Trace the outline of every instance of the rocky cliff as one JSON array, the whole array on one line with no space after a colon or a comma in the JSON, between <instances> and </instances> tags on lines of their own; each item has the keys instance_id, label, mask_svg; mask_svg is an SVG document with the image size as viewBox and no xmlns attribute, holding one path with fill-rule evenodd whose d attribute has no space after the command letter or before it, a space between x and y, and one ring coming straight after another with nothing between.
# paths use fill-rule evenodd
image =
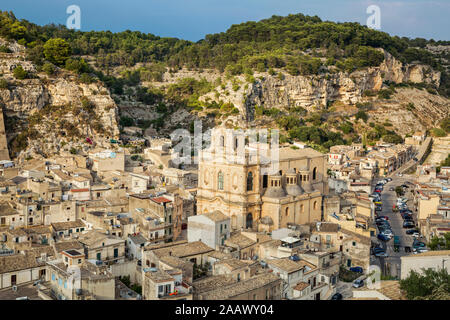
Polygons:
<instances>
[{"instance_id":1,"label":"rocky cliff","mask_svg":"<svg viewBox=\"0 0 450 320\"><path fill-rule=\"evenodd\" d=\"M61 69L57 69L54 75L48 75L42 72L38 72L32 62L26 60L24 48L15 43L8 43L3 41L2 45L7 45L12 53L0 53L0 73L3 80L7 82L7 88L0 88L0 103L7 122L7 135L10 142L19 137L22 141L14 144L13 156L30 157L57 153L62 149L69 151L73 148L77 150L89 148L93 146L108 145L108 138L118 137L119 133L117 121L118 109L107 88L99 81L89 84L80 82L77 76ZM30 76L22 80L16 79L13 72L18 65L22 66ZM29 136L23 136L26 131ZM83 120L82 113L86 115ZM33 118L33 122L28 121ZM31 130L33 134L30 138Z\"/></svg>"},{"instance_id":2,"label":"rocky cliff","mask_svg":"<svg viewBox=\"0 0 450 320\"><path fill-rule=\"evenodd\" d=\"M188 77L198 79L203 78L214 84L219 78L223 82L212 91L200 97L200 101L217 101L230 102L241 112L237 115L229 115L226 121L236 126L247 127L251 121L255 120L255 107L275 108L284 110L291 107L301 107L310 112L326 110L329 105L337 101L349 107L345 111L358 110L354 106L358 103L372 103L372 108L368 112L371 120L378 122L386 119L399 123L399 132L403 134L409 133L411 123L418 129L425 129L434 125L444 118L449 115L450 105L447 98L410 86L398 89L391 99L386 100L375 97L369 98L363 94L368 91L373 91L376 96L377 91L387 87L385 83L404 83L440 86L441 73L433 70L428 66L417 64L403 64L387 52L383 50L385 58L379 67L372 67L350 73L342 72L331 69L327 72L308 76L293 76L280 70L275 70L276 74L256 72L253 76L254 81L248 82L245 76L237 76L227 80L226 76L214 70L205 70L201 72L183 69L175 73L166 72L163 76L163 81L149 83L153 86L162 87ZM411 102L417 105L415 110L409 110L404 107Z\"/></svg>"}]
</instances>

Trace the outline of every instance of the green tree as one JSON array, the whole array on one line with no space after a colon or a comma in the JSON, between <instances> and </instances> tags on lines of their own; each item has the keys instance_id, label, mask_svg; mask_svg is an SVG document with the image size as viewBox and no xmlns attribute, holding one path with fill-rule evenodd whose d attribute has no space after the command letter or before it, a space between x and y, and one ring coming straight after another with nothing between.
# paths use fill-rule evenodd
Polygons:
<instances>
[{"instance_id":1,"label":"green tree","mask_svg":"<svg viewBox=\"0 0 450 320\"><path fill-rule=\"evenodd\" d=\"M47 62L43 65L42 69L45 73L49 75L53 75L55 72L55 68L53 64Z\"/></svg>"},{"instance_id":2,"label":"green tree","mask_svg":"<svg viewBox=\"0 0 450 320\"><path fill-rule=\"evenodd\" d=\"M447 135L446 131L440 128L432 128L430 131L431 135L434 137L445 137Z\"/></svg>"},{"instance_id":3,"label":"green tree","mask_svg":"<svg viewBox=\"0 0 450 320\"><path fill-rule=\"evenodd\" d=\"M434 236L428 244L428 247L432 250L450 250L450 232L446 232L443 237Z\"/></svg>"},{"instance_id":4,"label":"green tree","mask_svg":"<svg viewBox=\"0 0 450 320\"><path fill-rule=\"evenodd\" d=\"M445 119L441 121L440 125L441 129L443 129L446 133L450 133L450 117L446 117Z\"/></svg>"},{"instance_id":5,"label":"green tree","mask_svg":"<svg viewBox=\"0 0 450 320\"><path fill-rule=\"evenodd\" d=\"M8 84L7 80L6 80L2 78L0 78L0 89L7 89L9 88L9 84Z\"/></svg>"},{"instance_id":6,"label":"green tree","mask_svg":"<svg viewBox=\"0 0 450 320\"><path fill-rule=\"evenodd\" d=\"M406 295L409 300L418 299L425 299L434 293L436 289L440 288L444 290L444 292L449 292L450 288L450 276L446 268L439 268L439 270L435 271L432 269L422 269L422 273L419 273L413 270L410 273L404 280L400 280L400 286L401 290L405 291Z\"/></svg>"},{"instance_id":7,"label":"green tree","mask_svg":"<svg viewBox=\"0 0 450 320\"><path fill-rule=\"evenodd\" d=\"M16 79L22 80L28 77L28 72L20 65L19 65L13 69L13 74Z\"/></svg>"},{"instance_id":8,"label":"green tree","mask_svg":"<svg viewBox=\"0 0 450 320\"><path fill-rule=\"evenodd\" d=\"M367 123L368 117L367 113L361 110L359 111L358 111L355 117L356 117L356 120L362 119L365 123L366 121Z\"/></svg>"},{"instance_id":9,"label":"green tree","mask_svg":"<svg viewBox=\"0 0 450 320\"><path fill-rule=\"evenodd\" d=\"M47 60L59 66L64 65L66 61L69 57L71 53L71 49L69 44L64 39L60 38L55 38L47 40L43 47L44 51L44 55Z\"/></svg>"},{"instance_id":10,"label":"green tree","mask_svg":"<svg viewBox=\"0 0 450 320\"><path fill-rule=\"evenodd\" d=\"M384 142L396 144L399 144L403 142L403 141L402 137L397 134L393 133L385 135L382 138Z\"/></svg>"},{"instance_id":11,"label":"green tree","mask_svg":"<svg viewBox=\"0 0 450 320\"><path fill-rule=\"evenodd\" d=\"M25 27L18 21L17 21L13 23L10 28L10 33L13 38L17 40L22 39L25 35L27 31L26 27Z\"/></svg>"}]
</instances>

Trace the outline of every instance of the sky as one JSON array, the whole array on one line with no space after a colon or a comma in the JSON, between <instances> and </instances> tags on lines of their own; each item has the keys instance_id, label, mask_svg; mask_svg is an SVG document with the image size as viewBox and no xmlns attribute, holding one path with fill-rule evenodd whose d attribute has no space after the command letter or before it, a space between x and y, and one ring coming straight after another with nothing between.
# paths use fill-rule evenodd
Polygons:
<instances>
[{"instance_id":1,"label":"sky","mask_svg":"<svg viewBox=\"0 0 450 320\"><path fill-rule=\"evenodd\" d=\"M232 25L247 21L256 21L276 15L285 15L299 13L318 16L323 20L342 22L358 22L365 25L370 14L365 12L370 5L377 5L380 9L380 30L393 35L404 36L412 38L419 37L438 40L450 40L450 0L0 0L0 11L13 11L17 18L24 19L42 25L50 23L65 24L70 14L65 13L69 5L79 5L81 12L81 31L106 30L117 32L128 30L134 30L157 35L163 37L174 37L194 41L202 39L206 34L224 32Z\"/></svg>"}]
</instances>

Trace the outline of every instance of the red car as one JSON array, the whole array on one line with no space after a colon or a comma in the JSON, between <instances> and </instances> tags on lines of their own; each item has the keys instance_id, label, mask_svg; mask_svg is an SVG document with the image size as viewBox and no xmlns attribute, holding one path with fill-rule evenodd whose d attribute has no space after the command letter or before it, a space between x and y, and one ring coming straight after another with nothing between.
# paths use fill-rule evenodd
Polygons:
<instances>
[{"instance_id":1,"label":"red car","mask_svg":"<svg viewBox=\"0 0 450 320\"><path fill-rule=\"evenodd\" d=\"M375 192L380 193L381 193L381 190L376 189Z\"/></svg>"},{"instance_id":2,"label":"red car","mask_svg":"<svg viewBox=\"0 0 450 320\"><path fill-rule=\"evenodd\" d=\"M387 220L388 220L390 219L386 216L380 216L377 218L381 218Z\"/></svg>"}]
</instances>

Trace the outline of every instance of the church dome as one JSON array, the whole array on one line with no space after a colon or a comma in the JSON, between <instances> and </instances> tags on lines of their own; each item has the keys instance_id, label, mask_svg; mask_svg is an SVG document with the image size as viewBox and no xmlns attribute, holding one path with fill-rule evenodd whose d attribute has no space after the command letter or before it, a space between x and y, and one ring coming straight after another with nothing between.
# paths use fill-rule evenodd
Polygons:
<instances>
[{"instance_id":1,"label":"church dome","mask_svg":"<svg viewBox=\"0 0 450 320\"><path fill-rule=\"evenodd\" d=\"M289 195L291 195L295 196L300 195L304 193L304 191L298 184L294 184L292 185L288 185L286 186L286 190Z\"/></svg>"},{"instance_id":2,"label":"church dome","mask_svg":"<svg viewBox=\"0 0 450 320\"><path fill-rule=\"evenodd\" d=\"M286 194L285 190L281 187L268 187L264 194L265 197L276 198L282 198L286 196Z\"/></svg>"}]
</instances>

